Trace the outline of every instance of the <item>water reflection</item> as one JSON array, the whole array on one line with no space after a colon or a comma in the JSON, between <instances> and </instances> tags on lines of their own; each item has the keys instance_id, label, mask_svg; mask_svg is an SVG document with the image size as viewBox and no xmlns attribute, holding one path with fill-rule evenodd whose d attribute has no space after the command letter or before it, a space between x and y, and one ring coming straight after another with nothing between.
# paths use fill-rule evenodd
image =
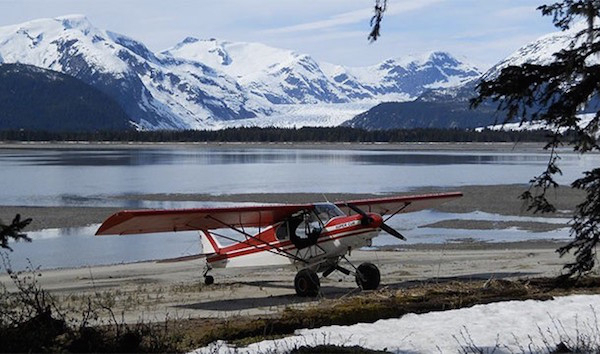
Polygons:
<instances>
[{"instance_id":1,"label":"water reflection","mask_svg":"<svg viewBox=\"0 0 600 354\"><path fill-rule=\"evenodd\" d=\"M219 149L195 149L184 148L176 150L162 149L147 149L67 150L25 152L16 154L0 154L0 164L46 166L133 166L156 165L205 165L306 163L388 165L436 165L505 163L509 164L530 163L547 163L547 157L542 154L466 153L454 152L450 153L436 152L381 151L341 150L314 150L242 149L223 150Z\"/></svg>"},{"instance_id":2,"label":"water reflection","mask_svg":"<svg viewBox=\"0 0 600 354\"><path fill-rule=\"evenodd\" d=\"M114 206L141 207L137 201L126 205L115 202L113 197L126 194L185 193L209 194L313 192L322 193L379 193L402 192L421 187L525 183L540 172L547 161L547 154L527 153L458 152L426 151L419 152L401 151L319 150L287 149L204 149L183 147L168 149L88 149L58 150L46 149L19 151L0 149L0 179L5 187L0 192L0 205L79 206ZM581 172L600 165L599 155L564 155L561 164L563 175L558 177L559 183L567 184L579 176Z\"/></svg>"}]
</instances>

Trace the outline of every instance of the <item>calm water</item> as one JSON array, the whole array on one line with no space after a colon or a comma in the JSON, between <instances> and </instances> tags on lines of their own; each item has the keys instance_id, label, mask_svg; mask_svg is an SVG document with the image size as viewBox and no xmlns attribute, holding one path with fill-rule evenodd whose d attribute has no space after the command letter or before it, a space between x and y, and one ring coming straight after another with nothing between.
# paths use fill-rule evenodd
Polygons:
<instances>
[{"instance_id":1,"label":"calm water","mask_svg":"<svg viewBox=\"0 0 600 354\"><path fill-rule=\"evenodd\" d=\"M165 202L138 202L133 205L130 201L115 198L126 194L189 193L223 194L242 193L319 192L379 193L406 191L421 187L525 183L543 170L548 160L546 153L517 153L425 151L421 152L391 151L278 149L220 149L182 147L170 149L30 150L0 150L0 205L74 206L104 206L185 207L211 205L215 203ZM33 244L16 244L12 256L14 268L23 269L26 257L47 268L116 263L181 256L198 252L198 239L195 233L117 237L92 237L97 225L84 228L46 230L30 233L34 240ZM425 211L395 217L391 223L409 237L410 243L427 242L450 242L463 238L497 241L519 240L538 238L564 238L569 235L566 229L545 233L531 233L516 229L484 231L417 228L434 221L459 218L493 220L507 220L502 216L486 214L447 214ZM560 183L569 183L584 171L600 165L600 155L583 156L564 154L561 161L563 175L558 178ZM375 245L397 243L395 239L381 237L375 240Z\"/></svg>"},{"instance_id":2,"label":"calm water","mask_svg":"<svg viewBox=\"0 0 600 354\"><path fill-rule=\"evenodd\" d=\"M0 191L0 202L4 205L44 205L48 206L81 205L119 205L123 203L107 197L127 194L180 193L206 193L211 194L301 192L333 193L337 192L376 193L404 191L420 187L526 183L531 177L540 173L549 159L542 153L364 151L283 149L213 149L181 148L173 149L49 150L10 151L0 149L0 180L5 187ZM559 177L559 182L568 183L579 176L581 171L600 164L599 155L564 155L561 161L563 176Z\"/></svg>"}]
</instances>

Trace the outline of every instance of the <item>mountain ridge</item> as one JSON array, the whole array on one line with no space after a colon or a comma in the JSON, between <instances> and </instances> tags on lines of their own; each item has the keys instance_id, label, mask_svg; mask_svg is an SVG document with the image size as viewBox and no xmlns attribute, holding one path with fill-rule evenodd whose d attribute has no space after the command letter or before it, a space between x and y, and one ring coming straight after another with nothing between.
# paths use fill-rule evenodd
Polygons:
<instances>
[{"instance_id":1,"label":"mountain ridge","mask_svg":"<svg viewBox=\"0 0 600 354\"><path fill-rule=\"evenodd\" d=\"M349 68L337 66L339 72L332 76L330 64L317 62L309 55L256 43L204 40L188 37L171 48L160 52L154 52L141 42L125 35L97 28L84 15L70 15L47 19L40 19L0 28L0 60L7 63L21 63L61 72L74 77L98 89L119 103L139 129L213 129L243 122L253 125L270 124L271 118L284 115L291 110L309 111L313 108L323 114L322 124L316 114L310 124L336 125L351 117L349 113L331 115L334 110L320 109L319 105L374 104L390 98L408 100L416 97L428 88L452 84L480 74L477 70L446 53L430 54L425 62L401 60L390 60L365 68ZM306 123L299 116L287 123L291 126L302 126Z\"/></svg>"},{"instance_id":2,"label":"mountain ridge","mask_svg":"<svg viewBox=\"0 0 600 354\"><path fill-rule=\"evenodd\" d=\"M423 91L418 98L410 102L385 104L376 106L343 123L344 126L374 130L381 129L426 127L438 126L462 128L471 128L493 126L497 130L497 125L504 122L506 118L506 113L497 111L498 105L489 99L483 102L475 109L470 109L470 100L476 96L476 87L481 80L490 80L498 76L503 68L510 66L519 66L525 63L536 64L548 64L555 60L554 53L567 48L576 37L577 33L586 28L586 23L580 22L567 31L558 31L546 34L530 42L523 45L477 78L465 81L458 86L434 88ZM600 104L599 97L592 97L581 113L596 112ZM599 58L589 58L587 64L595 64L600 62Z\"/></svg>"}]
</instances>

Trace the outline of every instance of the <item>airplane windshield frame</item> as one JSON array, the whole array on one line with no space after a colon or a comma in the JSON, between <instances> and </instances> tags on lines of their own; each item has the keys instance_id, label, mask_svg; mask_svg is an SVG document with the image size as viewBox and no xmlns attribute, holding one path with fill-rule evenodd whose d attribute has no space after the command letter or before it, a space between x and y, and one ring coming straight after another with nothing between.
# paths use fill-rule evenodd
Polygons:
<instances>
[{"instance_id":1,"label":"airplane windshield frame","mask_svg":"<svg viewBox=\"0 0 600 354\"><path fill-rule=\"evenodd\" d=\"M282 240L288 239L292 234L299 238L306 238L309 233L317 231L318 233L334 218L342 216L346 216L347 215L334 204L330 203L320 203L315 205L315 209L290 218L277 227L276 232L277 239Z\"/></svg>"},{"instance_id":2,"label":"airplane windshield frame","mask_svg":"<svg viewBox=\"0 0 600 354\"><path fill-rule=\"evenodd\" d=\"M331 219L342 216L345 216L345 213L338 208L335 204L331 203L321 203L319 204L315 204L314 213L320 221L323 226L327 224Z\"/></svg>"}]
</instances>

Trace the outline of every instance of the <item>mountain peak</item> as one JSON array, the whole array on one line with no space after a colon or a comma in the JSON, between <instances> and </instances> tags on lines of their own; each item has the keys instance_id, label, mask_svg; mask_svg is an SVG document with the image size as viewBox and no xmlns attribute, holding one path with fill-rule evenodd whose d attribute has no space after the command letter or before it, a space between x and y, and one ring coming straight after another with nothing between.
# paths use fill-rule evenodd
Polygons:
<instances>
[{"instance_id":1,"label":"mountain peak","mask_svg":"<svg viewBox=\"0 0 600 354\"><path fill-rule=\"evenodd\" d=\"M433 61L436 60L452 60L456 61L457 59L449 53L448 52L440 51L435 51L430 53L428 59Z\"/></svg>"},{"instance_id":2,"label":"mountain peak","mask_svg":"<svg viewBox=\"0 0 600 354\"><path fill-rule=\"evenodd\" d=\"M420 66L430 62L437 64L444 63L448 63L452 65L459 65L463 63L450 53L443 51L433 51L417 54L410 54L400 57L394 58L390 58L381 64L398 64L405 67L411 65L415 65Z\"/></svg>"},{"instance_id":3,"label":"mountain peak","mask_svg":"<svg viewBox=\"0 0 600 354\"><path fill-rule=\"evenodd\" d=\"M77 28L81 29L86 28L93 27L91 23L85 15L81 14L73 14L69 15L55 17L54 20L60 22L65 29L70 29Z\"/></svg>"},{"instance_id":4,"label":"mountain peak","mask_svg":"<svg viewBox=\"0 0 600 354\"><path fill-rule=\"evenodd\" d=\"M185 38L182 41L175 45L177 46L175 47L180 46L187 44L195 43L200 41L201 40L195 37L189 36Z\"/></svg>"}]
</instances>

